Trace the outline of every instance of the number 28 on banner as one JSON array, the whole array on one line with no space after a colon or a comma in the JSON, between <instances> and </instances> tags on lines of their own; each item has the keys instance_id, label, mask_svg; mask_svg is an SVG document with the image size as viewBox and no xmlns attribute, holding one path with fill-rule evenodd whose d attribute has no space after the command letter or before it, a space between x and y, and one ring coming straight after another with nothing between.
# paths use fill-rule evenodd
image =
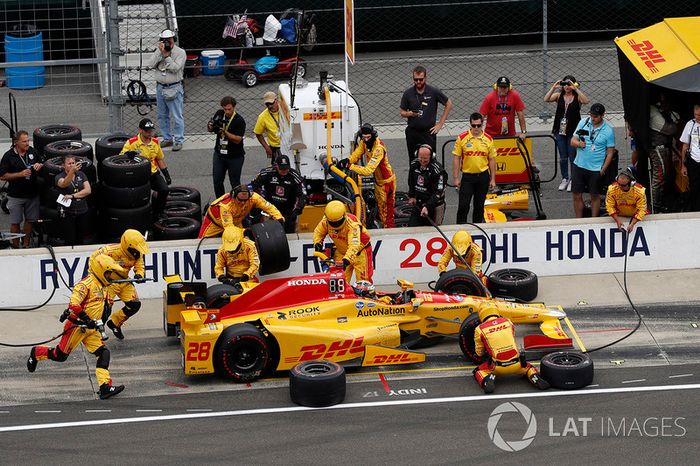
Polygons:
<instances>
[{"instance_id":1,"label":"number 28 on banner","mask_svg":"<svg viewBox=\"0 0 700 466\"><path fill-rule=\"evenodd\" d=\"M408 238L402 241L399 247L400 251L406 251L408 255L400 264L400 268L419 268L423 266L423 261L429 266L437 266L439 260L447 245L446 241L441 237L433 237L427 241L425 247L427 251L423 252L423 246L420 241L414 238Z\"/></svg>"}]
</instances>

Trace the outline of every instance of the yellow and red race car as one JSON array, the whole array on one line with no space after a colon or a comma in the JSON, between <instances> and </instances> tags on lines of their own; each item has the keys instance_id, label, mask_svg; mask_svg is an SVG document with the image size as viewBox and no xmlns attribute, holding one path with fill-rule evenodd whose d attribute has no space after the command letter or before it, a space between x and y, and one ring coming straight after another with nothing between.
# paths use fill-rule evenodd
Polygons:
<instances>
[{"instance_id":1,"label":"yellow and red race car","mask_svg":"<svg viewBox=\"0 0 700 466\"><path fill-rule=\"evenodd\" d=\"M400 280L401 289L394 293L376 293L371 296L362 296L345 280L342 268L333 265L327 272L290 278L270 279L250 287L243 292L206 303L204 292L192 284L169 278L164 311L167 332L168 314L179 312L179 337L181 342L183 367L185 375L217 373L238 382L249 382L272 370L288 370L303 361L323 359L349 366L371 366L418 363L425 360L426 354L409 349L419 342L423 344L447 335L459 335L460 347L466 356L477 363L480 359L475 355L473 333L478 322L478 310L485 305L495 305L500 314L517 324L528 323L539 324L542 334L538 335L538 344L546 347L571 348L572 342L560 324L566 316L561 307L518 303L492 298L442 292L414 291L411 283ZM451 274L468 273L461 270L453 270Z\"/></svg>"}]
</instances>

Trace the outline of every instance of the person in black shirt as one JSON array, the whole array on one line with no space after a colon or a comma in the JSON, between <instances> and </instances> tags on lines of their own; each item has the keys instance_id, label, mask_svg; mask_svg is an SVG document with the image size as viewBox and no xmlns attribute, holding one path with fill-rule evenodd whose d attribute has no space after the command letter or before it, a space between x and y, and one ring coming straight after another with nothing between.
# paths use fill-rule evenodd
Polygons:
<instances>
[{"instance_id":1,"label":"person in black shirt","mask_svg":"<svg viewBox=\"0 0 700 466\"><path fill-rule=\"evenodd\" d=\"M63 171L55 176L55 184L66 203L70 202L68 206L58 203L59 221L61 227L62 235L66 245L80 245L84 243L84 235L88 225L88 208L86 199L91 193L91 186L84 173L80 170L81 166L72 155L63 155Z\"/></svg>"},{"instance_id":2,"label":"person in black shirt","mask_svg":"<svg viewBox=\"0 0 700 466\"><path fill-rule=\"evenodd\" d=\"M430 145L435 152L437 135L443 126L453 106L452 102L440 89L427 85L427 72L425 68L417 65L413 70L413 76L414 86L408 88L403 94L400 104L400 116L407 119L406 139L409 162L412 162L415 157L415 152L420 144ZM436 123L438 103L444 104L445 108L440 120Z\"/></svg>"},{"instance_id":3,"label":"person in black shirt","mask_svg":"<svg viewBox=\"0 0 700 466\"><path fill-rule=\"evenodd\" d=\"M29 247L30 239L33 223L38 220L40 214L39 207L39 190L37 175L43 165L41 156L29 145L29 136L26 131L20 130L15 134L13 147L5 153L0 161L0 180L8 181L8 202L7 206L10 212L10 233L19 233L22 220L24 220L22 244L25 249ZM11 241L14 248L19 248L19 240L15 239Z\"/></svg>"},{"instance_id":4,"label":"person in black shirt","mask_svg":"<svg viewBox=\"0 0 700 466\"><path fill-rule=\"evenodd\" d=\"M252 183L254 189L262 195L265 199L276 207L284 217L285 221L285 233L295 233L297 218L301 213L305 204L306 192L303 180L298 171L290 168L290 161L287 155L282 154L277 157L273 167L268 167L262 170Z\"/></svg>"},{"instance_id":5,"label":"person in black shirt","mask_svg":"<svg viewBox=\"0 0 700 466\"><path fill-rule=\"evenodd\" d=\"M440 225L443 221L445 209L445 202L444 191L447 175L443 167L434 157L432 147L428 145L421 145L417 151L417 156L410 165L408 182L409 186L409 196L408 203L415 206L409 220L409 226L429 226L428 217L437 225Z\"/></svg>"},{"instance_id":6,"label":"person in black shirt","mask_svg":"<svg viewBox=\"0 0 700 466\"><path fill-rule=\"evenodd\" d=\"M222 109L217 111L212 119L207 123L208 131L216 134L216 139L213 157L213 180L215 195L217 199L225 194L224 182L227 171L232 188L239 185L245 152L243 142L246 126L245 119L235 112L236 100L230 96L224 96L220 102Z\"/></svg>"}]
</instances>

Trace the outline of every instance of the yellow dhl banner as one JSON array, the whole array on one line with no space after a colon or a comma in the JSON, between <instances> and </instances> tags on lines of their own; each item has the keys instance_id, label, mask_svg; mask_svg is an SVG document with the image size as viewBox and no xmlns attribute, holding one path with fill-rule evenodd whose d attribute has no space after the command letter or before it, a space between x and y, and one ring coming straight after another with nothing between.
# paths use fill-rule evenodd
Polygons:
<instances>
[{"instance_id":1,"label":"yellow dhl banner","mask_svg":"<svg viewBox=\"0 0 700 466\"><path fill-rule=\"evenodd\" d=\"M697 64L700 60L700 17L689 17L685 18L670 18L648 27L616 39L615 43L645 79L647 81L652 81L679 71Z\"/></svg>"}]
</instances>

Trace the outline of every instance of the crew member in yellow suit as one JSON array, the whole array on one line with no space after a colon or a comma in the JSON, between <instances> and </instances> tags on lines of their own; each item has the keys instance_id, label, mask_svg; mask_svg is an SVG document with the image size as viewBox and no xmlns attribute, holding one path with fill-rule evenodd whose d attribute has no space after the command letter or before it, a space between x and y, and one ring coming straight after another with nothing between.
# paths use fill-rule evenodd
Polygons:
<instances>
[{"instance_id":1,"label":"crew member in yellow suit","mask_svg":"<svg viewBox=\"0 0 700 466\"><path fill-rule=\"evenodd\" d=\"M134 279L143 279L145 274L144 255L149 253L149 248L144 237L138 230L128 229L122 234L120 243L104 246L100 248L92 254L89 260L89 269L93 266L94 258L101 254L106 254L117 262L126 272L120 278L128 278L129 270L134 269ZM123 308L112 314L106 324L118 339L125 339L121 328L125 322L139 311L141 304L137 291L133 283L118 283L113 285L115 293L123 303Z\"/></svg>"},{"instance_id":2,"label":"crew member in yellow suit","mask_svg":"<svg viewBox=\"0 0 700 466\"><path fill-rule=\"evenodd\" d=\"M476 380L485 393L492 393L495 389L496 376L507 375L525 375L532 384L542 390L549 388L549 383L541 377L536 369L520 355L515 338L515 329L513 324L509 319L499 316L497 309L491 305L485 304L479 311L479 317L482 322L476 329L474 334L475 352L479 357L488 354L489 359L474 369L473 373Z\"/></svg>"},{"instance_id":3,"label":"crew member in yellow suit","mask_svg":"<svg viewBox=\"0 0 700 466\"><path fill-rule=\"evenodd\" d=\"M327 235L332 239L335 245L335 250L333 260L337 262L342 261L346 280L349 285L354 269L356 281L372 281L373 269L373 256L370 236L366 229L354 215L346 212L345 203L335 200L328 203L325 209L325 214L314 231L313 240L315 250L320 252L324 250L324 240Z\"/></svg>"},{"instance_id":4,"label":"crew member in yellow suit","mask_svg":"<svg viewBox=\"0 0 700 466\"><path fill-rule=\"evenodd\" d=\"M643 186L636 182L631 170L627 169L618 174L616 181L609 186L606 195L606 210L616 223L619 229L631 233L635 224L642 220L646 214L647 208L645 189ZM631 217L629 223L626 228L619 216L627 217Z\"/></svg>"},{"instance_id":5,"label":"crew member in yellow suit","mask_svg":"<svg viewBox=\"0 0 700 466\"><path fill-rule=\"evenodd\" d=\"M438 272L440 275L445 272L450 261L454 261L456 268L465 270L468 266L474 273L478 277L486 284L487 278L482 271L482 260L483 252L480 246L473 242L470 234L464 230L459 230L454 234L451 242L455 249L449 246L445 250L438 263ZM459 254L463 257L466 263L461 260Z\"/></svg>"},{"instance_id":6,"label":"crew member in yellow suit","mask_svg":"<svg viewBox=\"0 0 700 466\"><path fill-rule=\"evenodd\" d=\"M220 282L224 283L231 280L240 281L246 281L254 279L259 269L260 263L256 248L255 243L249 239L244 237L244 233L241 228L234 226L227 227L222 236L222 245L217 252L215 268L215 274Z\"/></svg>"}]
</instances>

